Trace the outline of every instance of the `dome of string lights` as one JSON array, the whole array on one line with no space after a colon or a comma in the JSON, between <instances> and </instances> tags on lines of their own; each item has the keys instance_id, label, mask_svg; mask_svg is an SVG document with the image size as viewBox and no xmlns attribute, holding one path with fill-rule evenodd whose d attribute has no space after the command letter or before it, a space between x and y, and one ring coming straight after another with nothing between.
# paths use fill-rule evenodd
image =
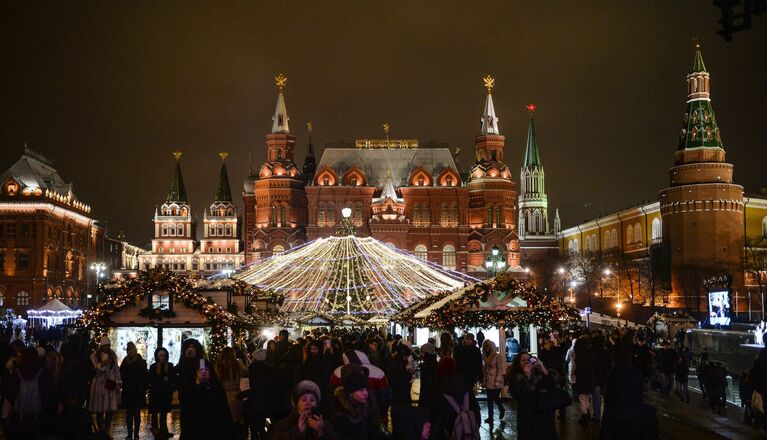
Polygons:
<instances>
[{"instance_id":1,"label":"dome of string lights","mask_svg":"<svg viewBox=\"0 0 767 440\"><path fill-rule=\"evenodd\" d=\"M459 289L478 280L469 276L420 259L411 254L396 250L373 238L348 235L320 238L262 261L232 276L263 290L285 296L281 310L286 313L307 312L353 315L390 315L418 301L434 295Z\"/></svg>"}]
</instances>

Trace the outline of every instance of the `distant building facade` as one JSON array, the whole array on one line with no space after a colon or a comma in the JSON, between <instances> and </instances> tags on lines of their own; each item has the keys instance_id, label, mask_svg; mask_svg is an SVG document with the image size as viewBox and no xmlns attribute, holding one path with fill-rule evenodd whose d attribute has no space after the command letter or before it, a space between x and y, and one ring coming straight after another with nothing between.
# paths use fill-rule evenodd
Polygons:
<instances>
[{"instance_id":1,"label":"distant building facade","mask_svg":"<svg viewBox=\"0 0 767 440\"><path fill-rule=\"evenodd\" d=\"M104 256L105 248L105 228L99 226L91 214L91 208L77 198L73 191L73 185L62 178L50 160L26 147L24 152L18 160L0 173L0 300L2 307L12 308L19 314L30 308L39 307L52 298L57 298L68 305L78 307L84 303L86 292L93 288L95 280L94 275L88 268L91 263Z\"/></svg>"},{"instance_id":2,"label":"distant building facade","mask_svg":"<svg viewBox=\"0 0 767 440\"><path fill-rule=\"evenodd\" d=\"M197 225L193 218L192 208L188 200L181 169L181 152L174 152L175 160L174 173L165 202L155 210L154 221L154 234L151 251L138 255L138 269L143 270L159 268L192 275L195 274L205 276L238 269L243 265L244 255L240 249L238 212L232 201L227 170L224 162L228 153L219 153L222 160L216 194L213 202L205 212L203 219L203 240L197 240Z\"/></svg>"}]
</instances>

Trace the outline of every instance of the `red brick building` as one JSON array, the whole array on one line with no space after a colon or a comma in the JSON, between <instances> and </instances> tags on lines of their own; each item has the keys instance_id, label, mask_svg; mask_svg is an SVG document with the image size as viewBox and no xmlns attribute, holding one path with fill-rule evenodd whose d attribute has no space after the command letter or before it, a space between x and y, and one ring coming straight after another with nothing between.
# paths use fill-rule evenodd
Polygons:
<instances>
[{"instance_id":1,"label":"red brick building","mask_svg":"<svg viewBox=\"0 0 767 440\"><path fill-rule=\"evenodd\" d=\"M301 170L294 161L295 138L291 135L283 90L286 81L280 75L277 79L279 92L271 133L266 136L267 160L256 173L252 173L244 183L244 235L246 263L295 247L309 240L334 234L341 220L341 209L349 207L358 235L372 237L413 253L419 257L464 272L482 276L485 272L484 263L495 245L499 248L507 264L514 269L520 269L520 253L516 227L516 187L504 158L505 137L500 133L492 99L493 79L486 78L487 95L480 131L475 140L476 162L466 174L462 172L449 148L443 144L420 145L416 139L385 139L359 139L352 145L327 145L316 167L311 141L307 161Z\"/></svg>"}]
</instances>

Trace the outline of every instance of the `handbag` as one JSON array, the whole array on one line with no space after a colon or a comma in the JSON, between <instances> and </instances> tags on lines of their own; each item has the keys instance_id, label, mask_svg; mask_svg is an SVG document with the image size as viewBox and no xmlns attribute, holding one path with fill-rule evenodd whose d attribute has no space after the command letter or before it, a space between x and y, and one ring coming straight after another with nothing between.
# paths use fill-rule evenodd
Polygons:
<instances>
[{"instance_id":1,"label":"handbag","mask_svg":"<svg viewBox=\"0 0 767 440\"><path fill-rule=\"evenodd\" d=\"M117 382L113 380L109 379L107 379L104 384L104 388L108 391L113 391L117 389Z\"/></svg>"},{"instance_id":2,"label":"handbag","mask_svg":"<svg viewBox=\"0 0 767 440\"><path fill-rule=\"evenodd\" d=\"M537 401L538 410L542 412L551 412L571 405L572 400L569 394L564 390L558 387L548 387L542 389L539 393Z\"/></svg>"}]
</instances>

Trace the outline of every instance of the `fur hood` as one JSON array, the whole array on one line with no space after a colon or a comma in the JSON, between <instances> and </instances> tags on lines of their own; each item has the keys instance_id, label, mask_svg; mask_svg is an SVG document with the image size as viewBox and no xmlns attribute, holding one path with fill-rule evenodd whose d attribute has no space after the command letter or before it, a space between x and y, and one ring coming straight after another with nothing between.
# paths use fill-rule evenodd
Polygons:
<instances>
[{"instance_id":1,"label":"fur hood","mask_svg":"<svg viewBox=\"0 0 767 440\"><path fill-rule=\"evenodd\" d=\"M370 399L367 404L361 404L353 402L350 399L342 386L337 388L334 393L335 401L337 405L337 411L346 413L352 423L357 423L367 417L370 412ZM371 393L369 399L373 398Z\"/></svg>"}]
</instances>

